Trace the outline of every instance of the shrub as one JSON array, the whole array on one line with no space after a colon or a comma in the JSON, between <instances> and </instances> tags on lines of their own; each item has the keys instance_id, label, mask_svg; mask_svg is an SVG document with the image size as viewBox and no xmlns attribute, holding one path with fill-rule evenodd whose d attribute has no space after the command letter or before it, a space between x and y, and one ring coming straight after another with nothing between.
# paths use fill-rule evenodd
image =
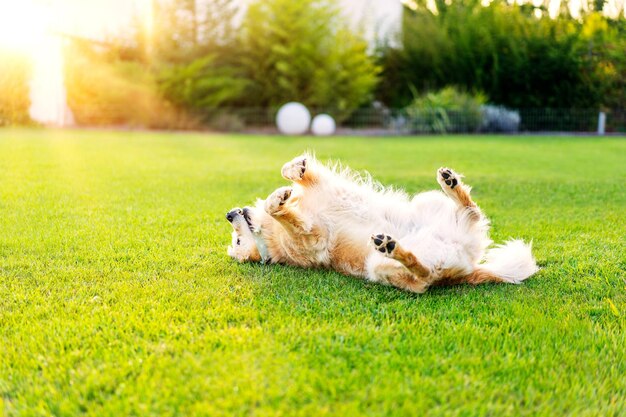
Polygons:
<instances>
[{"instance_id":1,"label":"shrub","mask_svg":"<svg viewBox=\"0 0 626 417\"><path fill-rule=\"evenodd\" d=\"M511 133L518 132L519 130L521 120L519 112L517 111L510 110L503 106L489 105L483 105L481 108L482 123L481 124L480 130L484 132L500 132Z\"/></svg>"},{"instance_id":2,"label":"shrub","mask_svg":"<svg viewBox=\"0 0 626 417\"><path fill-rule=\"evenodd\" d=\"M139 63L128 61L109 61L92 52L84 50L73 54L66 60L65 75L68 104L72 111L77 124L97 126L121 126L155 128L192 128L196 126L194 120L179 110L160 95L155 77Z\"/></svg>"},{"instance_id":3,"label":"shrub","mask_svg":"<svg viewBox=\"0 0 626 417\"><path fill-rule=\"evenodd\" d=\"M237 69L226 66L219 66L215 64L215 57L210 54L202 58L197 59L188 64L172 66L162 71L158 79L159 87L165 98L176 105L194 110L213 109L234 101L242 95L249 82L237 74Z\"/></svg>"},{"instance_id":4,"label":"shrub","mask_svg":"<svg viewBox=\"0 0 626 417\"><path fill-rule=\"evenodd\" d=\"M378 68L367 52L368 44L363 38L348 29L343 22L335 4L329 0L257 0L250 5L242 26L241 45L242 64L251 83L247 90L245 106L276 107L288 101L299 101L310 107L332 109L336 119L342 120L361 104L371 99L371 93L377 82Z\"/></svg>"},{"instance_id":5,"label":"shrub","mask_svg":"<svg viewBox=\"0 0 626 417\"><path fill-rule=\"evenodd\" d=\"M29 79L31 71L30 62L24 57L13 52L0 50L0 126L28 124L32 122L29 115L30 100L29 91Z\"/></svg>"},{"instance_id":6,"label":"shrub","mask_svg":"<svg viewBox=\"0 0 626 417\"><path fill-rule=\"evenodd\" d=\"M482 118L481 107L486 101L485 95L479 94L472 95L461 91L454 87L450 86L441 90L420 96L414 91L415 99L405 110L410 120L411 131L419 133L475 132L480 128Z\"/></svg>"},{"instance_id":7,"label":"shrub","mask_svg":"<svg viewBox=\"0 0 626 417\"><path fill-rule=\"evenodd\" d=\"M486 92L492 102L514 108L596 108L603 105L613 108L623 108L625 103L626 71L626 20L622 18L611 20L597 12L577 20L567 16L537 18L534 14L538 9L528 2L521 7L515 2L493 1L486 7L480 1L436 1L437 12L425 7L422 1L415 11L405 7L401 34L396 43L391 43L380 50L380 62L384 68L377 97L392 107L405 107L412 99L408 86L413 85L421 92L440 88L451 84Z\"/></svg>"}]
</instances>

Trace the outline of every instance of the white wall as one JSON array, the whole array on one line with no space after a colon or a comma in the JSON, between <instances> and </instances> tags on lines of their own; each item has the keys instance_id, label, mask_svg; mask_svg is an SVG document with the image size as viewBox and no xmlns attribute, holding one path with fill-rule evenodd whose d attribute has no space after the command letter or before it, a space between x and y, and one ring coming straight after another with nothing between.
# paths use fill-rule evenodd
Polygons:
<instances>
[{"instance_id":1,"label":"white wall","mask_svg":"<svg viewBox=\"0 0 626 417\"><path fill-rule=\"evenodd\" d=\"M361 29L370 43L383 39L395 36L400 31L403 6L400 0L339 0L343 12L350 21L354 28Z\"/></svg>"}]
</instances>

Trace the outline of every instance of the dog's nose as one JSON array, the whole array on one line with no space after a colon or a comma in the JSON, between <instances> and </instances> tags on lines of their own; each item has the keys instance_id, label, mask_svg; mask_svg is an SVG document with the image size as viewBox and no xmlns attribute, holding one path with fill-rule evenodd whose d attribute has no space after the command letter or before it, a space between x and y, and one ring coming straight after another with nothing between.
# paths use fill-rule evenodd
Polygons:
<instances>
[{"instance_id":1,"label":"dog's nose","mask_svg":"<svg viewBox=\"0 0 626 417\"><path fill-rule=\"evenodd\" d=\"M242 214L242 210L238 208L232 210L227 213L226 218L228 221L232 223L236 216Z\"/></svg>"}]
</instances>

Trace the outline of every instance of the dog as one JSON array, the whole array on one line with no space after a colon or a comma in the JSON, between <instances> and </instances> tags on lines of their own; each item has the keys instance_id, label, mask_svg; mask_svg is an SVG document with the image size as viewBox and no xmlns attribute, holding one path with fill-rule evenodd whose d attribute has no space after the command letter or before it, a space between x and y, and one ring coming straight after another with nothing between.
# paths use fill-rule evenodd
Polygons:
<instances>
[{"instance_id":1,"label":"dog","mask_svg":"<svg viewBox=\"0 0 626 417\"><path fill-rule=\"evenodd\" d=\"M281 171L283 177L292 182L291 186L278 188L264 200L260 200L252 207L236 208L228 212L226 217L234 229L228 255L241 262L277 263L310 268L324 268L417 293L423 293L432 285L496 283L520 283L538 271L529 245L518 239L489 249L492 242L489 238L489 221L470 196L471 188L462 182L462 176L448 168L437 169L436 178L442 190L419 193L410 199L404 192L377 183L368 175L361 175L339 165L326 166L317 161L313 155L305 154L285 164Z\"/></svg>"}]
</instances>

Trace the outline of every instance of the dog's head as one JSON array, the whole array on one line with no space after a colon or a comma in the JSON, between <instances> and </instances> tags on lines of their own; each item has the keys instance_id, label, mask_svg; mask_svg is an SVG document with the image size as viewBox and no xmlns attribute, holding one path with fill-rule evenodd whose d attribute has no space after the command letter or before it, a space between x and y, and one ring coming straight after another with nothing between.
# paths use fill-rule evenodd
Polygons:
<instances>
[{"instance_id":1,"label":"dog's head","mask_svg":"<svg viewBox=\"0 0 626 417\"><path fill-rule=\"evenodd\" d=\"M261 237L255 236L255 232L259 230L253 225L253 209L246 207L242 209L238 208L232 209L227 213L226 218L230 223L234 230L232 234L232 240L231 244L228 248L228 255L240 262L258 262L263 260L256 241Z\"/></svg>"}]
</instances>

